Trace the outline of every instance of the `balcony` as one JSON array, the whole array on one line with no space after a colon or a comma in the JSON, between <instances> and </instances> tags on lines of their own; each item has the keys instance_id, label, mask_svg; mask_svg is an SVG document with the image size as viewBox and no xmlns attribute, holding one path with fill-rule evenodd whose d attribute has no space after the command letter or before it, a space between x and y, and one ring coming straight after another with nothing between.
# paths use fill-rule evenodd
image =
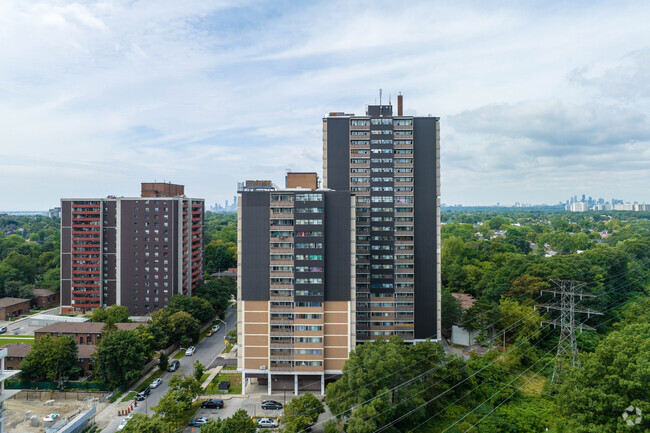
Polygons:
<instances>
[{"instance_id":1,"label":"balcony","mask_svg":"<svg viewBox=\"0 0 650 433\"><path fill-rule=\"evenodd\" d=\"M284 231L293 232L294 228L294 226L292 225L270 225L270 230L273 231Z\"/></svg>"},{"instance_id":2,"label":"balcony","mask_svg":"<svg viewBox=\"0 0 650 433\"><path fill-rule=\"evenodd\" d=\"M287 306L283 305L279 306L271 304L270 303L270 308L269 306L271 312L293 312L294 310L293 306Z\"/></svg>"},{"instance_id":3,"label":"balcony","mask_svg":"<svg viewBox=\"0 0 650 433\"><path fill-rule=\"evenodd\" d=\"M294 333L293 332L292 330L270 330L269 333L270 336L279 337L290 336Z\"/></svg>"},{"instance_id":4,"label":"balcony","mask_svg":"<svg viewBox=\"0 0 650 433\"><path fill-rule=\"evenodd\" d=\"M271 201L270 203L270 207L293 207L293 202L291 201Z\"/></svg>"},{"instance_id":5,"label":"balcony","mask_svg":"<svg viewBox=\"0 0 650 433\"><path fill-rule=\"evenodd\" d=\"M283 360L288 359L293 359L293 355L292 352L288 351L290 352L272 353L271 352L270 358L275 359Z\"/></svg>"},{"instance_id":6,"label":"balcony","mask_svg":"<svg viewBox=\"0 0 650 433\"><path fill-rule=\"evenodd\" d=\"M292 219L294 218L294 214L292 213L275 213L271 212L270 217L270 218L275 219Z\"/></svg>"}]
</instances>

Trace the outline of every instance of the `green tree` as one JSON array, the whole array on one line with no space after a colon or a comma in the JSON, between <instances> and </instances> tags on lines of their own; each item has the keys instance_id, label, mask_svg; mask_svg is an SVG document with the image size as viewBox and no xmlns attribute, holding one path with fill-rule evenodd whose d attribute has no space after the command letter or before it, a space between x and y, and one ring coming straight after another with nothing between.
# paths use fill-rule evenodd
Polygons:
<instances>
[{"instance_id":1,"label":"green tree","mask_svg":"<svg viewBox=\"0 0 650 433\"><path fill-rule=\"evenodd\" d=\"M157 405L152 408L158 417L159 416L167 423L173 426L178 426L181 422L185 420L187 410L189 409L194 399L201 391L200 384L192 377L184 377L177 373L168 380L169 389L165 395L160 399Z\"/></svg>"},{"instance_id":2,"label":"green tree","mask_svg":"<svg viewBox=\"0 0 650 433\"><path fill-rule=\"evenodd\" d=\"M531 306L527 306L519 303L515 300L506 298L502 298L499 307L499 322L497 332L505 332L507 340L513 341L514 337L525 339L536 338L540 336L542 318L538 310L536 310Z\"/></svg>"},{"instance_id":3,"label":"green tree","mask_svg":"<svg viewBox=\"0 0 650 433\"><path fill-rule=\"evenodd\" d=\"M159 344L154 335L151 331L149 326L139 325L133 331L138 337L142 343L145 349L147 355L147 359L151 359L156 351L159 347Z\"/></svg>"},{"instance_id":4,"label":"green tree","mask_svg":"<svg viewBox=\"0 0 650 433\"><path fill-rule=\"evenodd\" d=\"M45 335L35 341L30 351L20 365L22 379L26 381L59 381L62 377L76 378L81 370L77 366L77 357L78 349L77 344L72 336L53 337Z\"/></svg>"},{"instance_id":5,"label":"green tree","mask_svg":"<svg viewBox=\"0 0 650 433\"><path fill-rule=\"evenodd\" d=\"M102 381L116 387L128 384L138 378L146 363L146 348L135 332L130 331L118 330L104 336L99 342L95 356L95 372Z\"/></svg>"},{"instance_id":6,"label":"green tree","mask_svg":"<svg viewBox=\"0 0 650 433\"><path fill-rule=\"evenodd\" d=\"M257 429L257 424L249 415L244 409L239 409L234 413L232 417L226 419L227 432L250 433L255 433Z\"/></svg>"},{"instance_id":7,"label":"green tree","mask_svg":"<svg viewBox=\"0 0 650 433\"><path fill-rule=\"evenodd\" d=\"M216 312L222 312L226 310L229 301L236 293L236 286L234 279L226 277L218 280L207 280L204 284L199 286L194 292L195 295L201 298L208 300L212 305Z\"/></svg>"},{"instance_id":8,"label":"green tree","mask_svg":"<svg viewBox=\"0 0 650 433\"><path fill-rule=\"evenodd\" d=\"M169 428L160 417L156 416L149 417L144 414L138 414L134 414L133 418L125 425L122 431L124 433L169 433Z\"/></svg>"},{"instance_id":9,"label":"green tree","mask_svg":"<svg viewBox=\"0 0 650 433\"><path fill-rule=\"evenodd\" d=\"M186 342L183 340L189 340L189 342L197 342L200 334L200 325L198 321L188 313L183 311L180 311L173 314L169 317L169 338L171 343L181 343Z\"/></svg>"},{"instance_id":10,"label":"green tree","mask_svg":"<svg viewBox=\"0 0 650 433\"><path fill-rule=\"evenodd\" d=\"M190 394L184 390L180 389L169 389L165 395L159 399L158 404L152 408L152 409L156 415L162 418L162 420L171 425L177 427L181 422L185 420L185 413L190 407L192 402L192 398Z\"/></svg>"},{"instance_id":11,"label":"green tree","mask_svg":"<svg viewBox=\"0 0 650 433\"><path fill-rule=\"evenodd\" d=\"M206 323L214 318L215 312L211 303L207 300L195 296L191 297L184 295L173 295L170 299L167 305L167 308L171 314L181 311L187 312L201 323Z\"/></svg>"},{"instance_id":12,"label":"green tree","mask_svg":"<svg viewBox=\"0 0 650 433\"><path fill-rule=\"evenodd\" d=\"M167 371L169 364L169 359L168 355L163 352L161 352L159 358L158 366L160 370L165 371Z\"/></svg>"},{"instance_id":13,"label":"green tree","mask_svg":"<svg viewBox=\"0 0 650 433\"><path fill-rule=\"evenodd\" d=\"M100 308L95 308L92 313L91 318L92 322L103 322L109 324L122 323L126 323L130 322L128 308L125 306L115 304L108 307Z\"/></svg>"},{"instance_id":14,"label":"green tree","mask_svg":"<svg viewBox=\"0 0 650 433\"><path fill-rule=\"evenodd\" d=\"M201 433L228 433L227 427L227 423L226 419L220 418L215 419L211 419L206 422L201 428Z\"/></svg>"},{"instance_id":15,"label":"green tree","mask_svg":"<svg viewBox=\"0 0 650 433\"><path fill-rule=\"evenodd\" d=\"M451 293L449 290L443 287L442 292L441 303L442 315L441 319L442 327L442 333L448 338L450 338L452 326L460 321L462 315L462 311L460 303Z\"/></svg>"},{"instance_id":16,"label":"green tree","mask_svg":"<svg viewBox=\"0 0 650 433\"><path fill-rule=\"evenodd\" d=\"M595 352L585 356L580 369L576 371L560 389L558 405L564 410L565 420L560 430L579 433L596 432L620 432L627 431L621 416L628 406L640 408L644 414L650 413L650 403L648 389L650 371L650 323L631 323L620 330L612 332L599 344ZM650 421L645 419L640 431L647 431Z\"/></svg>"},{"instance_id":17,"label":"green tree","mask_svg":"<svg viewBox=\"0 0 650 433\"><path fill-rule=\"evenodd\" d=\"M206 264L211 266L206 268L206 272L210 274L214 273L220 270L225 270L236 266L236 242L228 242L221 240L215 240L207 244L204 251Z\"/></svg>"},{"instance_id":18,"label":"green tree","mask_svg":"<svg viewBox=\"0 0 650 433\"><path fill-rule=\"evenodd\" d=\"M284 433L296 433L302 431L312 424L316 422L320 414L324 412L324 405L312 394L308 392L303 395L292 399L288 404L284 406L284 413L281 421L285 424Z\"/></svg>"},{"instance_id":19,"label":"green tree","mask_svg":"<svg viewBox=\"0 0 650 433\"><path fill-rule=\"evenodd\" d=\"M177 373L174 373L168 382L170 389L174 389L181 390L188 393L189 396L193 399L199 395L202 391L201 384L192 376L185 377Z\"/></svg>"},{"instance_id":20,"label":"green tree","mask_svg":"<svg viewBox=\"0 0 650 433\"><path fill-rule=\"evenodd\" d=\"M206 367L198 360L196 360L193 364L194 370L193 375L195 379L195 380L200 381L205 371Z\"/></svg>"}]
</instances>

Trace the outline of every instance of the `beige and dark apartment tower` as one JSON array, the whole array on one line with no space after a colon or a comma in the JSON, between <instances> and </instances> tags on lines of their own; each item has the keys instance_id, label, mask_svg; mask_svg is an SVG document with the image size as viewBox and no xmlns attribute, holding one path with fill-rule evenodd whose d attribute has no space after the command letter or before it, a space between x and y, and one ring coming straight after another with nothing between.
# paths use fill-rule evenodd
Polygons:
<instances>
[{"instance_id":1,"label":"beige and dark apartment tower","mask_svg":"<svg viewBox=\"0 0 650 433\"><path fill-rule=\"evenodd\" d=\"M402 112L402 95L398 99L398 113L394 116L392 105L369 105L365 116L341 113L332 113L323 119L323 187L338 191L349 191L356 196L356 339L357 343L396 335L409 342L441 338L440 319L440 189L439 118L404 116Z\"/></svg>"},{"instance_id":2,"label":"beige and dark apartment tower","mask_svg":"<svg viewBox=\"0 0 650 433\"><path fill-rule=\"evenodd\" d=\"M268 181L249 181L239 184L238 233L238 326L239 366L244 384L251 379L268 387L268 393L280 390L296 393L307 390L324 393L326 383L339 377L349 352L355 345L355 215L354 196L348 191L333 191L319 188L316 173L288 173L286 181L287 188L279 188Z\"/></svg>"}]
</instances>

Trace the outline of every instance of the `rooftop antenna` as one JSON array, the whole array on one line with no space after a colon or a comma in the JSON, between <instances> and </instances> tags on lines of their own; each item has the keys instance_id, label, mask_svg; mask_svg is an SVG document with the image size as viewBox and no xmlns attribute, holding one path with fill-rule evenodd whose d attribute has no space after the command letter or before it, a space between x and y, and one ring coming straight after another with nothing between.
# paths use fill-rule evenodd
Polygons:
<instances>
[{"instance_id":1,"label":"rooftop antenna","mask_svg":"<svg viewBox=\"0 0 650 433\"><path fill-rule=\"evenodd\" d=\"M379 105L383 104L382 103L382 90L380 87L379 92L379 102L380 100Z\"/></svg>"},{"instance_id":2,"label":"rooftop antenna","mask_svg":"<svg viewBox=\"0 0 650 433\"><path fill-rule=\"evenodd\" d=\"M388 105L392 105L391 102L391 94L389 94L389 98Z\"/></svg>"}]
</instances>

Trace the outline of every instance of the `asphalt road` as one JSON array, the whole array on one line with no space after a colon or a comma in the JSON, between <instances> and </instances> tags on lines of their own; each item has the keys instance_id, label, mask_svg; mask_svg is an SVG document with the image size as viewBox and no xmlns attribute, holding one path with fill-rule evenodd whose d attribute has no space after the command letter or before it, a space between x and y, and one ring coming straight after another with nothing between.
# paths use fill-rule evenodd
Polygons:
<instances>
[{"instance_id":1,"label":"asphalt road","mask_svg":"<svg viewBox=\"0 0 650 433\"><path fill-rule=\"evenodd\" d=\"M187 376L192 375L194 370L193 364L197 359L208 368L225 347L224 339L227 332L236 328L236 311L225 320L226 326L220 321L221 329L211 337L206 337L196 345L196 353L192 356L183 356L180 360L180 368L176 372ZM173 373L167 372L162 376L163 382L158 388L152 389L150 394L143 402L138 402L138 406L132 413L147 413L151 414L151 407L155 406L160 398L168 391L169 387L167 382ZM117 431L117 427L123 418L115 416L115 418L103 431L103 433L113 433Z\"/></svg>"}]
</instances>

